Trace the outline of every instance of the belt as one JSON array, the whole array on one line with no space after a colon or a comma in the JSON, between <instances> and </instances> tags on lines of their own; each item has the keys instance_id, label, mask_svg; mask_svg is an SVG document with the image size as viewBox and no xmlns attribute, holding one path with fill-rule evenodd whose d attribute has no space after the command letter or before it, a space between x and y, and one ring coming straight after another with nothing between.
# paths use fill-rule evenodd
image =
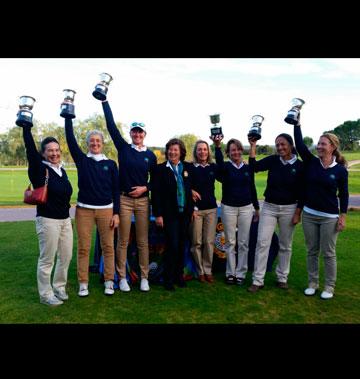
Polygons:
<instances>
[{"instance_id":1,"label":"belt","mask_svg":"<svg viewBox=\"0 0 360 379\"><path fill-rule=\"evenodd\" d=\"M148 197L148 192L146 192L137 198L135 198L129 195L129 193L124 191L120 191L120 195L128 197L135 199L146 197Z\"/></svg>"}]
</instances>

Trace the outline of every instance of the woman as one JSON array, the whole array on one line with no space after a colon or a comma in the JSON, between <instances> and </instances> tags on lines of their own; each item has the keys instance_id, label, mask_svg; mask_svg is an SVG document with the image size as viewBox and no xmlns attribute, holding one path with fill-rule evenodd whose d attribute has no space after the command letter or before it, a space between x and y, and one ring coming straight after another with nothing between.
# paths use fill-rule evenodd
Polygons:
<instances>
[{"instance_id":1,"label":"woman","mask_svg":"<svg viewBox=\"0 0 360 379\"><path fill-rule=\"evenodd\" d=\"M116 265L120 280L119 286L121 291L127 292L131 290L126 279L126 270L127 250L129 241L132 213L135 217L136 240L139 253L139 263L141 275L140 290L146 292L150 290L148 279L149 271L149 252L148 241L149 219L149 192L151 188L152 177L157 161L155 154L144 145L144 140L146 135L145 124L135 122L131 124L130 135L132 143L128 144L121 135L116 126L109 103L106 99L102 104L106 120L107 127L118 153L120 197L121 206L120 213L120 224L118 232L118 238L116 256Z\"/></svg>"},{"instance_id":2,"label":"woman","mask_svg":"<svg viewBox=\"0 0 360 379\"><path fill-rule=\"evenodd\" d=\"M303 204L303 193L302 189L303 181L303 163L298 160L292 137L286 133L282 133L275 138L275 145L277 154L269 156L256 162L256 139L250 139L249 165L253 168L255 172L268 171L267 184L264 194L265 198L261 212L258 230L253 276L253 283L247 290L253 293L264 287L264 280L272 237L277 224L279 227L279 247L278 263L275 271L277 278L277 286L282 289L288 289L288 277L290 270L290 261L292 253L292 242L295 225L299 222Z\"/></svg>"},{"instance_id":3,"label":"woman","mask_svg":"<svg viewBox=\"0 0 360 379\"><path fill-rule=\"evenodd\" d=\"M211 162L211 155L209 146L207 142L200 140L195 143L193 154L194 163L191 167L192 189L194 204L194 218L191 224L192 244L191 250L195 261L199 281L213 283L212 267L214 246L214 240L216 231L217 217L217 205L215 195L215 180L218 174L218 170L217 165Z\"/></svg>"},{"instance_id":4,"label":"woman","mask_svg":"<svg viewBox=\"0 0 360 379\"><path fill-rule=\"evenodd\" d=\"M320 138L317 145L317 157L310 152L303 141L300 123L294 126L294 134L296 147L304 163L305 173L305 196L302 222L307 250L308 287L303 293L308 296L314 296L319 286L319 254L321 249L324 256L325 287L321 294L322 299L331 299L334 295L337 270L336 257L336 242L339 232L344 230L349 197L348 188L348 173L346 167L346 161L339 151L339 140L337 136L331 133L324 133ZM339 212L338 197L340 205L340 216Z\"/></svg>"},{"instance_id":5,"label":"woman","mask_svg":"<svg viewBox=\"0 0 360 379\"><path fill-rule=\"evenodd\" d=\"M186 154L186 149L182 140L175 138L168 141L166 145L165 152L166 161L157 165L154 177L154 187L152 193L152 210L155 217L156 226L164 228L166 243L166 251L164 255L164 285L165 289L171 291L175 290L174 283L181 287L186 287L183 275L184 263L184 254L185 242L187 238L187 232L193 213L193 204L190 178L189 173L191 169L191 164L184 161Z\"/></svg>"},{"instance_id":6,"label":"woman","mask_svg":"<svg viewBox=\"0 0 360 379\"><path fill-rule=\"evenodd\" d=\"M229 162L224 162L223 155L220 148L222 136L212 138L215 144L215 152L216 162L219 167L219 179L222 183L222 198L221 202L222 220L224 227L226 247L226 283L242 285L245 283L245 279L248 267L248 253L250 228L253 217L253 207L255 210L254 222L258 220L259 214L259 206L255 184L253 170L244 162L242 157L243 151L243 146L239 140L233 138L228 141L226 148L226 153L229 158ZM238 253L237 265L236 262L236 229L237 231Z\"/></svg>"},{"instance_id":7,"label":"woman","mask_svg":"<svg viewBox=\"0 0 360 379\"><path fill-rule=\"evenodd\" d=\"M119 225L119 183L118 170L115 162L109 159L102 153L104 140L102 133L96 130L87 133L86 140L89 151L85 155L78 145L74 136L72 119L65 119L65 127L66 137L69 149L78 171L78 185L79 189L75 216L78 239L77 271L79 286L78 296L84 297L89 295L88 285L89 281L89 257L91 245L93 227L95 223L99 232L101 248L104 256L104 295L114 295L113 283L115 270L114 265L114 229Z\"/></svg>"},{"instance_id":8,"label":"woman","mask_svg":"<svg viewBox=\"0 0 360 379\"><path fill-rule=\"evenodd\" d=\"M45 205L37 205L36 220L36 231L38 236L40 253L37 268L37 277L38 289L41 303L52 306L60 305L69 298L66 290L68 271L72 256L73 238L73 233L71 221L69 214L70 200L72 193L72 186L61 163L61 151L58 141L52 137L45 138L41 143L41 155L37 150L31 132L31 126L23 126L23 137L26 149L27 158L29 163L28 174L34 188L38 188L44 185L46 175L48 175L48 199ZM51 278L55 257L57 258L51 286Z\"/></svg>"}]
</instances>

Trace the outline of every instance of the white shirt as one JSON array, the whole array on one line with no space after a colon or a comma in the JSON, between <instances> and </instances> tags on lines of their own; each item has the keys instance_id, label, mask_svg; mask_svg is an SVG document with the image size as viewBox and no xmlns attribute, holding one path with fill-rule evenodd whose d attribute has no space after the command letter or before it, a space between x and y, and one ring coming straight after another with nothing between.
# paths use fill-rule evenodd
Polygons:
<instances>
[{"instance_id":1,"label":"white shirt","mask_svg":"<svg viewBox=\"0 0 360 379\"><path fill-rule=\"evenodd\" d=\"M62 173L61 169L63 166L63 164L59 164L58 166L54 165L47 161L44 161L43 159L42 163L43 163L54 170L61 178L63 174Z\"/></svg>"},{"instance_id":2,"label":"white shirt","mask_svg":"<svg viewBox=\"0 0 360 379\"><path fill-rule=\"evenodd\" d=\"M88 152L87 155L87 157L89 157L97 161L105 160L109 160L108 159L104 154L94 154L90 152Z\"/></svg>"},{"instance_id":3,"label":"white shirt","mask_svg":"<svg viewBox=\"0 0 360 379\"><path fill-rule=\"evenodd\" d=\"M241 169L244 164L244 162L242 161L239 166L234 162L231 160L230 161L231 163L235 168L240 169Z\"/></svg>"},{"instance_id":4,"label":"white shirt","mask_svg":"<svg viewBox=\"0 0 360 379\"><path fill-rule=\"evenodd\" d=\"M137 145L133 144L131 144L131 147L136 150L140 152L142 152L147 151L147 147L143 145L142 147L138 147Z\"/></svg>"},{"instance_id":5,"label":"white shirt","mask_svg":"<svg viewBox=\"0 0 360 379\"><path fill-rule=\"evenodd\" d=\"M292 158L289 160L285 160L281 157L280 156L280 160L284 165L289 164L291 165L295 163L297 159L297 156L294 154L292 154Z\"/></svg>"},{"instance_id":6,"label":"white shirt","mask_svg":"<svg viewBox=\"0 0 360 379\"><path fill-rule=\"evenodd\" d=\"M324 166L322 160L318 157L320 160L320 162L323 168L325 169L330 168L331 168L337 165L336 158L337 157L333 156L333 162L326 168Z\"/></svg>"},{"instance_id":7,"label":"white shirt","mask_svg":"<svg viewBox=\"0 0 360 379\"><path fill-rule=\"evenodd\" d=\"M204 164L206 165L200 163L194 162L193 163L193 164L196 168L200 166L202 167L206 167L211 165L209 163Z\"/></svg>"}]
</instances>

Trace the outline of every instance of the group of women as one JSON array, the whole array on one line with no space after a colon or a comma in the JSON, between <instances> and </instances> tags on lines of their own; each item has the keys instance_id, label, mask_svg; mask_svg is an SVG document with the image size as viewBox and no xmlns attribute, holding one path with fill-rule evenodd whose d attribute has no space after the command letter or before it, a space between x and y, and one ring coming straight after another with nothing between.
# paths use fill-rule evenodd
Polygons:
<instances>
[{"instance_id":1,"label":"group of women","mask_svg":"<svg viewBox=\"0 0 360 379\"><path fill-rule=\"evenodd\" d=\"M279 255L275 272L277 287L287 290L294 228L302 220L307 250L308 285L304 293L308 296L314 295L319 287L319 252L323 252L325 265L325 285L320 297L327 300L333 297L336 279L336 241L339 231L344 230L348 201L348 179L345 161L339 150L339 140L334 134L326 133L321 136L317 145L317 156L313 155L303 142L300 124L294 126L295 146L291 135L283 133L275 138L276 154L256 161L256 140L250 139L249 163L243 161L243 144L234 137L227 142L225 153L229 159L225 162L221 148L222 136L212 137L215 148L215 164L212 160L209 144L201 139L195 143L192 163L185 161L186 149L182 140L175 138L169 140L165 148L166 161L158 165L156 157L144 144L147 129L143 123L133 122L130 130L131 144L126 142L116 126L109 103L106 99L102 103L108 131L118 152L118 165L103 153L104 137L100 131L91 131L86 135L87 153L81 150L75 138L71 119L65 118L65 132L69 149L77 168L79 189L75 216L77 235L77 274L79 285L78 296L89 296L89 278L88 271L93 225L97 226L104 258L104 294L113 295L115 269L120 277L119 287L124 293L132 290L126 278L126 261L132 215L134 216L141 277L140 290L146 292L150 290L148 278L149 270L148 234L151 203L156 225L164 229L166 248L164 256L164 289L171 291L186 286L183 273L185 244L188 237L191 241L191 251L196 265L199 282L214 283L212 266L217 213L217 204L215 196L215 179L222 183L221 215L225 233L226 261L225 282L244 286L248 269L248 258L250 227L252 222L259 222L252 283L247 291L254 293L263 288L271 239L277 224L279 228ZM24 126L23 133L29 164L29 176L34 188L41 187L48 176L48 202L37 206L36 225L40 249L37 272L38 289L41 303L58 306L69 298L66 289L68 268L71 260L73 239L69 211L72 188L60 159L61 153L58 141L50 136L41 142L41 153L37 151L29 126ZM254 176L258 171L268 171L265 199L260 214ZM114 252L114 229L118 232L117 248ZM51 285L51 275L55 262L57 256L55 271Z\"/></svg>"}]
</instances>

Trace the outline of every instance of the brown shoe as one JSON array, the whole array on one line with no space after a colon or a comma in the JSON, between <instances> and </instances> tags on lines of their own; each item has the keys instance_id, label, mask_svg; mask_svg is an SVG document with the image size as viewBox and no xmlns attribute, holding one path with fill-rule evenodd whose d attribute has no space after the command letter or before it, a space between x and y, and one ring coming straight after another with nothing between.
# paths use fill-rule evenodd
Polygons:
<instances>
[{"instance_id":1,"label":"brown shoe","mask_svg":"<svg viewBox=\"0 0 360 379\"><path fill-rule=\"evenodd\" d=\"M214 283L215 279L214 281L214 278L212 274L205 274L205 280L206 278L207 282L212 283Z\"/></svg>"},{"instance_id":2,"label":"brown shoe","mask_svg":"<svg viewBox=\"0 0 360 379\"><path fill-rule=\"evenodd\" d=\"M199 276L198 280L202 283L205 283L206 282L205 277L205 275L199 275Z\"/></svg>"},{"instance_id":3,"label":"brown shoe","mask_svg":"<svg viewBox=\"0 0 360 379\"><path fill-rule=\"evenodd\" d=\"M253 293L257 292L261 289L264 288L264 285L259 286L259 285L252 284L247 290L249 292Z\"/></svg>"},{"instance_id":4,"label":"brown shoe","mask_svg":"<svg viewBox=\"0 0 360 379\"><path fill-rule=\"evenodd\" d=\"M278 288L285 289L285 290L288 289L288 285L287 282L276 282L276 285Z\"/></svg>"}]
</instances>

